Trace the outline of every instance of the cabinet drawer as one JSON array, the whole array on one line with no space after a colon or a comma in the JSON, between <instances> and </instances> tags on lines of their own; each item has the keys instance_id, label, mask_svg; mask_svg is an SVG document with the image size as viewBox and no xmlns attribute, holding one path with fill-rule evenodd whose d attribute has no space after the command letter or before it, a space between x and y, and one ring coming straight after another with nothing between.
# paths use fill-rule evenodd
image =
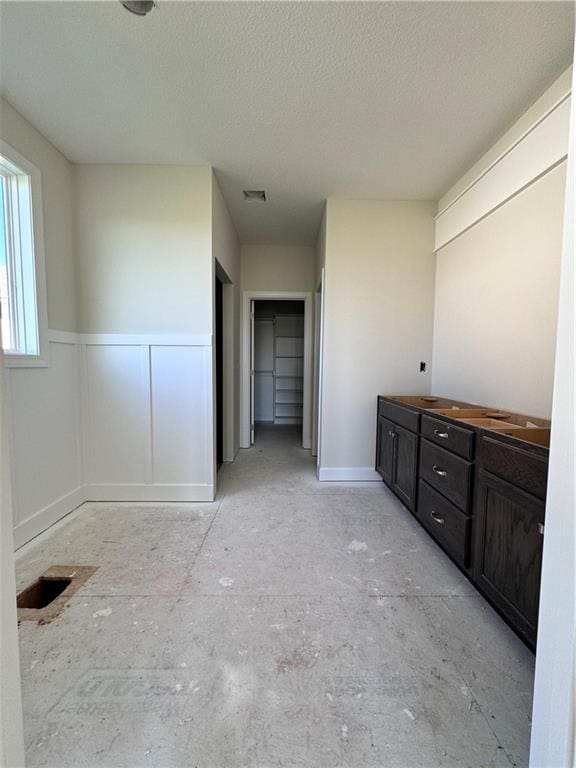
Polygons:
<instances>
[{"instance_id":1,"label":"cabinet drawer","mask_svg":"<svg viewBox=\"0 0 576 768\"><path fill-rule=\"evenodd\" d=\"M424 481L419 480L418 504L416 516L422 524L440 544L444 550L452 556L460 565L467 567L469 562L470 540L470 518L461 511Z\"/></svg>"},{"instance_id":2,"label":"cabinet drawer","mask_svg":"<svg viewBox=\"0 0 576 768\"><path fill-rule=\"evenodd\" d=\"M422 438L420 452L420 476L463 511L468 513L470 503L472 474L472 464L458 457L446 450Z\"/></svg>"},{"instance_id":3,"label":"cabinet drawer","mask_svg":"<svg viewBox=\"0 0 576 768\"><path fill-rule=\"evenodd\" d=\"M542 500L546 498L548 467L548 456L526 450L511 444L483 435L479 445L477 459L480 466L491 473L509 482Z\"/></svg>"},{"instance_id":4,"label":"cabinet drawer","mask_svg":"<svg viewBox=\"0 0 576 768\"><path fill-rule=\"evenodd\" d=\"M473 430L469 430L423 414L421 424L421 435L468 460L473 458L474 440L475 435Z\"/></svg>"},{"instance_id":5,"label":"cabinet drawer","mask_svg":"<svg viewBox=\"0 0 576 768\"><path fill-rule=\"evenodd\" d=\"M379 415L414 432L418 433L420 425L420 413L414 410L381 398L379 401Z\"/></svg>"}]
</instances>

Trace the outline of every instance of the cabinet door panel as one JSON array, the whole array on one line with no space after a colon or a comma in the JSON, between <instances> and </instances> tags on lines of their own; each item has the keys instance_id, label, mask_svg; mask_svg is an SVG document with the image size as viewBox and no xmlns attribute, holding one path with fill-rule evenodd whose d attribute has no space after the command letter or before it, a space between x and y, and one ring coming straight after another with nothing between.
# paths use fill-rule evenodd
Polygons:
<instances>
[{"instance_id":1,"label":"cabinet door panel","mask_svg":"<svg viewBox=\"0 0 576 768\"><path fill-rule=\"evenodd\" d=\"M543 538L542 534L545 508L544 502L482 470L479 474L479 482L475 515L475 579L518 630L530 643L535 644L538 612Z\"/></svg>"},{"instance_id":2,"label":"cabinet door panel","mask_svg":"<svg viewBox=\"0 0 576 768\"><path fill-rule=\"evenodd\" d=\"M376 469L383 479L388 485L392 484L393 465L394 455L394 441L393 434L394 426L389 420L379 416L377 426L377 444Z\"/></svg>"},{"instance_id":3,"label":"cabinet door panel","mask_svg":"<svg viewBox=\"0 0 576 768\"><path fill-rule=\"evenodd\" d=\"M393 489L403 502L411 511L415 512L417 473L418 441L418 436L398 425L394 425L395 455L394 460Z\"/></svg>"}]
</instances>

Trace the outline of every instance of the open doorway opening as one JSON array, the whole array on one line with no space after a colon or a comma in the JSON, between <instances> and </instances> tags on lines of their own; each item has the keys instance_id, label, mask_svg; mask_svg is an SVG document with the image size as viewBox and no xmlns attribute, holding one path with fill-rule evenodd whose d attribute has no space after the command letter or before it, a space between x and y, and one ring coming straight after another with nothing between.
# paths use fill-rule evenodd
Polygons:
<instances>
[{"instance_id":1,"label":"open doorway opening","mask_svg":"<svg viewBox=\"0 0 576 768\"><path fill-rule=\"evenodd\" d=\"M257 440L260 433L272 427L289 428L298 442L302 441L304 388L304 327L305 323L304 300L264 300L253 301L253 412L252 416L253 430L253 441Z\"/></svg>"},{"instance_id":2,"label":"open doorway opening","mask_svg":"<svg viewBox=\"0 0 576 768\"><path fill-rule=\"evenodd\" d=\"M243 296L243 324L241 431L241 448L247 448L254 444L258 429L276 433L279 429L292 430L299 445L306 449L311 449L312 427L312 357L314 324L313 317L314 305L312 292L252 292L246 291Z\"/></svg>"},{"instance_id":3,"label":"open doorway opening","mask_svg":"<svg viewBox=\"0 0 576 768\"><path fill-rule=\"evenodd\" d=\"M215 361L216 429L216 462L217 470L222 466L224 455L224 416L223 412L224 406L224 345L223 330L224 326L223 309L223 283L216 274L215 281Z\"/></svg>"}]
</instances>

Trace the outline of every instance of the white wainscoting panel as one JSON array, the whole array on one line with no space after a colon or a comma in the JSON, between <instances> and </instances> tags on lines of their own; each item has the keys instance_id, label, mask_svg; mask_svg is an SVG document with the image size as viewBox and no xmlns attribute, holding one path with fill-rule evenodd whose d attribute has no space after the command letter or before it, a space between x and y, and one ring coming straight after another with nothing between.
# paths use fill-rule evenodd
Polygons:
<instances>
[{"instance_id":1,"label":"white wainscoting panel","mask_svg":"<svg viewBox=\"0 0 576 768\"><path fill-rule=\"evenodd\" d=\"M152 346L150 350L151 378L153 479L155 484L181 484L199 486L213 485L212 392L212 351L210 347Z\"/></svg>"},{"instance_id":2,"label":"white wainscoting panel","mask_svg":"<svg viewBox=\"0 0 576 768\"><path fill-rule=\"evenodd\" d=\"M36 368L11 368L6 371L14 504L15 542L18 548L86 501L212 501L214 494L213 392L211 336L182 335L162 336L90 335L50 331L50 365Z\"/></svg>"},{"instance_id":3,"label":"white wainscoting panel","mask_svg":"<svg viewBox=\"0 0 576 768\"><path fill-rule=\"evenodd\" d=\"M85 480L87 484L143 484L150 481L150 409L148 363L149 347L143 346L86 345L84 355L84 382L83 391Z\"/></svg>"},{"instance_id":4,"label":"white wainscoting panel","mask_svg":"<svg viewBox=\"0 0 576 768\"><path fill-rule=\"evenodd\" d=\"M51 525L84 501L81 459L78 350L75 344L49 343L50 358L48 368L11 368L6 371L8 399L11 458L13 481L13 508L16 546L20 546Z\"/></svg>"},{"instance_id":5,"label":"white wainscoting panel","mask_svg":"<svg viewBox=\"0 0 576 768\"><path fill-rule=\"evenodd\" d=\"M564 160L567 155L571 98L566 96L499 158L436 217L435 250L439 249L468 229L538 178Z\"/></svg>"}]
</instances>

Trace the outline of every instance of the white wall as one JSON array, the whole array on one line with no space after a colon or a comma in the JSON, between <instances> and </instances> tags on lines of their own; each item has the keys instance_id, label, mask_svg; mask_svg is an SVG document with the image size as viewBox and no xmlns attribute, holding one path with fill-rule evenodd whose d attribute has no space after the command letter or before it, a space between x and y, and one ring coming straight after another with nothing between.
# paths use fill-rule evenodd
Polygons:
<instances>
[{"instance_id":1,"label":"white wall","mask_svg":"<svg viewBox=\"0 0 576 768\"><path fill-rule=\"evenodd\" d=\"M436 225L437 258L432 389L437 394L548 418L551 411L566 166L569 96L569 72L564 74L479 162L442 199Z\"/></svg>"},{"instance_id":2,"label":"white wall","mask_svg":"<svg viewBox=\"0 0 576 768\"><path fill-rule=\"evenodd\" d=\"M374 459L376 432L376 396L381 394L430 392L430 373L419 373L419 362L431 360L434 276L433 241L435 204L426 202L402 202L329 200L327 205L325 271L323 290L324 322L320 464L319 477L324 480L375 480Z\"/></svg>"},{"instance_id":3,"label":"white wall","mask_svg":"<svg viewBox=\"0 0 576 768\"><path fill-rule=\"evenodd\" d=\"M437 253L436 288L434 327L433 392L441 395L548 418L551 412L565 178L565 163L534 184Z\"/></svg>"},{"instance_id":4,"label":"white wall","mask_svg":"<svg viewBox=\"0 0 576 768\"><path fill-rule=\"evenodd\" d=\"M241 245L241 282L243 291L313 291L315 287L315 251L313 247L298 246L251 245Z\"/></svg>"},{"instance_id":5,"label":"white wall","mask_svg":"<svg viewBox=\"0 0 576 768\"><path fill-rule=\"evenodd\" d=\"M293 293L292 299L305 299L305 324L310 333L305 339L303 431L303 446L311 447L312 431L312 357L313 303L307 295L314 291L315 283L316 256L314 247L300 246L260 245L241 245L241 286L243 295L247 292L261 292L269 294L268 298L278 298L277 293ZM247 342L247 328L249 320L245 304L243 309L241 330L243 345L242 402L243 409L241 439L241 445L246 448L249 444L249 346Z\"/></svg>"},{"instance_id":6,"label":"white wall","mask_svg":"<svg viewBox=\"0 0 576 768\"><path fill-rule=\"evenodd\" d=\"M81 350L83 435L86 493L89 500L211 500L214 491L213 394L213 353L212 349L214 260L212 252L213 187L211 169L173 166L87 165L76 167L76 237L78 257L78 291L81 334L76 341Z\"/></svg>"},{"instance_id":7,"label":"white wall","mask_svg":"<svg viewBox=\"0 0 576 768\"><path fill-rule=\"evenodd\" d=\"M213 174L212 185L212 249L213 257L224 271L227 279L223 288L224 351L224 408L224 461L233 461L240 444L240 332L241 310L240 273L240 245L237 233L215 176Z\"/></svg>"},{"instance_id":8,"label":"white wall","mask_svg":"<svg viewBox=\"0 0 576 768\"><path fill-rule=\"evenodd\" d=\"M6 401L4 397L4 372L2 354L0 349L0 682L0 765L4 768L22 768L24 764L24 754L22 708L17 621L15 573L13 550L14 546L11 492L9 438L6 419Z\"/></svg>"},{"instance_id":9,"label":"white wall","mask_svg":"<svg viewBox=\"0 0 576 768\"><path fill-rule=\"evenodd\" d=\"M575 430L575 384L574 380L575 348L574 263L575 249L574 222L576 174L576 109L572 103L572 118L559 305L558 333L552 421L552 429L542 572L530 758L531 768L563 768L576 765L576 577L576 519L574 434Z\"/></svg>"},{"instance_id":10,"label":"white wall","mask_svg":"<svg viewBox=\"0 0 576 768\"><path fill-rule=\"evenodd\" d=\"M73 233L73 165L28 122L4 100L0 98L0 138L12 147L24 157L39 168L42 176L42 192L45 260L47 291L48 326L53 329L75 331L77 326L77 314Z\"/></svg>"},{"instance_id":11,"label":"white wall","mask_svg":"<svg viewBox=\"0 0 576 768\"><path fill-rule=\"evenodd\" d=\"M76 228L79 322L80 332L135 333L212 333L212 264L210 256L212 231L212 173L209 167L151 166L140 165L80 165L75 168L76 188Z\"/></svg>"},{"instance_id":12,"label":"white wall","mask_svg":"<svg viewBox=\"0 0 576 768\"><path fill-rule=\"evenodd\" d=\"M76 237L78 269L68 266L71 296L77 285L79 313L73 324L82 332L50 328L49 366L35 369L12 368L6 372L11 442L15 542L18 547L86 500L210 500L214 493L212 361L214 255L211 250L214 237L216 254L239 284L238 244L230 250L229 224L212 183L212 169L147 166L77 166L67 179L74 184L74 228L68 211L57 223ZM29 132L40 145L31 159L41 167L43 185L53 176L51 165L40 165L45 154L54 163L53 150L31 126ZM52 201L54 219L56 194L51 186L43 195ZM230 452L233 448L235 412L231 412ZM234 305L232 296L232 367L234 350ZM49 259L50 232L46 231L46 252ZM30 147L13 144L22 155ZM228 401L234 406L235 391L232 387ZM70 166L61 158L62 168Z\"/></svg>"},{"instance_id":13,"label":"white wall","mask_svg":"<svg viewBox=\"0 0 576 768\"><path fill-rule=\"evenodd\" d=\"M21 544L82 502L79 424L79 367L75 347L49 342L47 367L29 368L11 368L6 370L6 409L5 418L10 438L13 512L16 544ZM40 169L41 176L48 319L49 328L68 332L77 329L77 317L73 231L73 166L40 133L8 104L0 99L0 138Z\"/></svg>"},{"instance_id":14,"label":"white wall","mask_svg":"<svg viewBox=\"0 0 576 768\"><path fill-rule=\"evenodd\" d=\"M19 546L83 502L80 430L80 390L78 350L74 344L61 344L50 341L50 358L48 367L35 369L11 368L6 371L7 396L11 442L13 493L13 510L16 546Z\"/></svg>"}]
</instances>

